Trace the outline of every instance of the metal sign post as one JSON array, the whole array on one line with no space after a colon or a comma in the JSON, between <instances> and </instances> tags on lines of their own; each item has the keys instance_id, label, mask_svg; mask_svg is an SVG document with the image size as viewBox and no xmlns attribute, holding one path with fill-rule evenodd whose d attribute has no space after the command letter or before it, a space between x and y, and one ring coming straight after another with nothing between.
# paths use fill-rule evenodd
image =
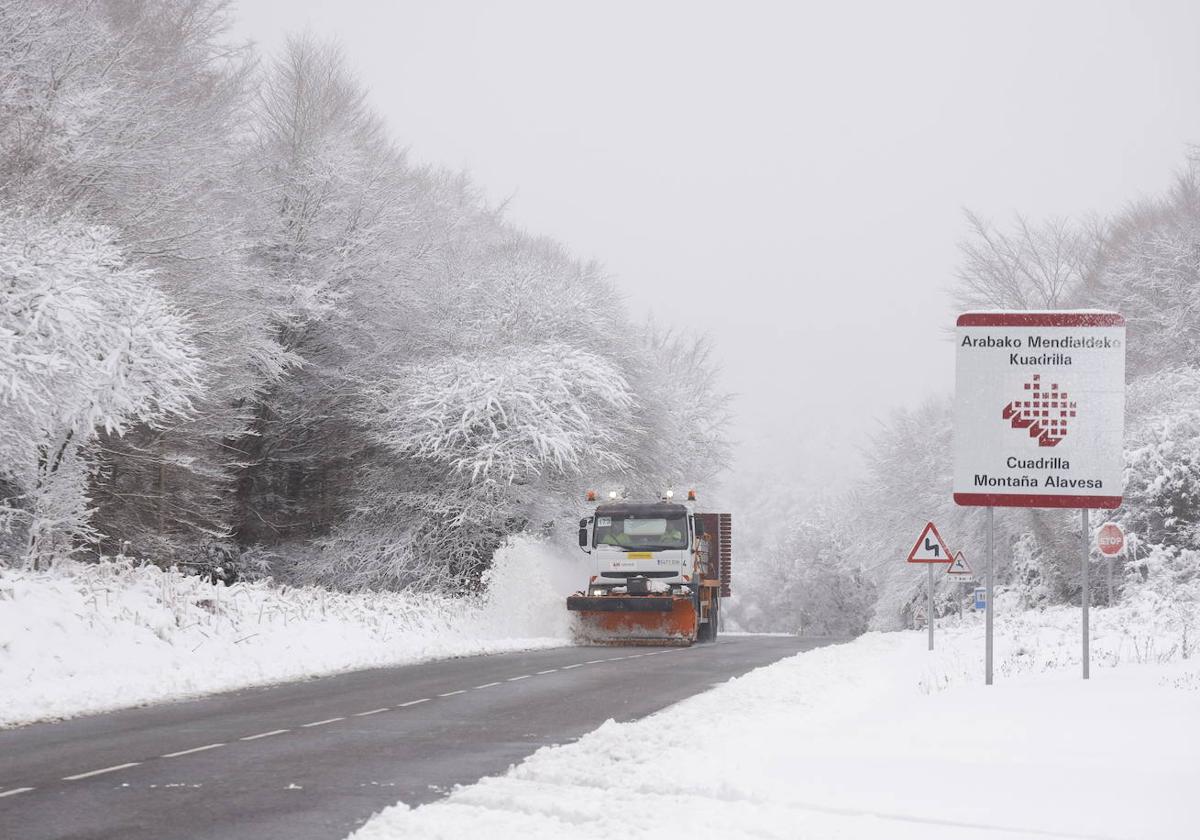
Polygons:
<instances>
[{"instance_id":1,"label":"metal sign post","mask_svg":"<svg viewBox=\"0 0 1200 840\"><path fill-rule=\"evenodd\" d=\"M1112 556L1106 556L1106 576L1107 604L1110 608L1114 603L1113 586L1113 560Z\"/></svg>"},{"instance_id":2,"label":"metal sign post","mask_svg":"<svg viewBox=\"0 0 1200 840\"><path fill-rule=\"evenodd\" d=\"M1082 674L1084 680L1089 679L1090 673L1089 607L1090 601L1089 578L1090 543L1088 528L1088 511L1085 507L1081 512L1082 534L1081 538L1082 552L1082 590L1081 594L1082 608Z\"/></svg>"},{"instance_id":3,"label":"metal sign post","mask_svg":"<svg viewBox=\"0 0 1200 840\"><path fill-rule=\"evenodd\" d=\"M985 685L992 685L993 681L993 607L994 599L993 595L994 571L994 508L990 506L987 509L987 556L985 585L986 589L985 622Z\"/></svg>"},{"instance_id":4,"label":"metal sign post","mask_svg":"<svg viewBox=\"0 0 1200 840\"><path fill-rule=\"evenodd\" d=\"M928 595L927 600L928 650L933 652L934 648L934 585L933 564L927 564Z\"/></svg>"}]
</instances>

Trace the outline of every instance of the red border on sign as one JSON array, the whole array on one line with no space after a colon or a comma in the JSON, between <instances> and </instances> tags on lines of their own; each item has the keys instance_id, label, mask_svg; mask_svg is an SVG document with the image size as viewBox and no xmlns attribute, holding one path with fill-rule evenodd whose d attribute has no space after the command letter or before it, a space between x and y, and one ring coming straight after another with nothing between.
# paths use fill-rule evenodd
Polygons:
<instances>
[{"instance_id":1,"label":"red border on sign","mask_svg":"<svg viewBox=\"0 0 1200 840\"><path fill-rule=\"evenodd\" d=\"M945 564L953 562L953 555L932 521L929 521L922 530L907 558L906 562L924 564ZM936 539L946 557L944 560L930 559L913 559L926 536L931 533Z\"/></svg>"},{"instance_id":2,"label":"red border on sign","mask_svg":"<svg viewBox=\"0 0 1200 840\"><path fill-rule=\"evenodd\" d=\"M1114 522L1106 522L1100 527L1096 533L1097 548L1103 556L1108 557L1118 556L1124 552L1126 544L1125 534L1120 525ZM1115 530L1119 536L1121 541L1118 547L1113 551L1106 551L1104 543L1100 540L1102 536L1106 531Z\"/></svg>"},{"instance_id":3,"label":"red border on sign","mask_svg":"<svg viewBox=\"0 0 1200 840\"><path fill-rule=\"evenodd\" d=\"M1121 314L1109 312L968 312L960 315L957 320L957 327L995 326L1042 327L1102 327L1125 326L1125 320Z\"/></svg>"},{"instance_id":4,"label":"red border on sign","mask_svg":"<svg viewBox=\"0 0 1200 840\"><path fill-rule=\"evenodd\" d=\"M1124 327L1126 322L1122 315L1114 312L1094 311L1062 312L1058 311L963 312L957 319L958 327ZM993 493L954 493L954 502L961 506L1017 507L1030 508L1070 508L1111 509L1121 507L1122 496L1048 495Z\"/></svg>"},{"instance_id":5,"label":"red border on sign","mask_svg":"<svg viewBox=\"0 0 1200 840\"><path fill-rule=\"evenodd\" d=\"M1112 509L1120 507L1123 498L1119 496L1046 495L1022 494L996 494L954 493L954 502L961 506L982 506L1039 508Z\"/></svg>"},{"instance_id":6,"label":"red border on sign","mask_svg":"<svg viewBox=\"0 0 1200 840\"><path fill-rule=\"evenodd\" d=\"M953 576L974 577L974 571L966 560L961 550L955 554L952 562L947 567L946 574ZM953 571L953 567L957 564L959 558L962 558L963 564L968 569L965 571Z\"/></svg>"}]
</instances>

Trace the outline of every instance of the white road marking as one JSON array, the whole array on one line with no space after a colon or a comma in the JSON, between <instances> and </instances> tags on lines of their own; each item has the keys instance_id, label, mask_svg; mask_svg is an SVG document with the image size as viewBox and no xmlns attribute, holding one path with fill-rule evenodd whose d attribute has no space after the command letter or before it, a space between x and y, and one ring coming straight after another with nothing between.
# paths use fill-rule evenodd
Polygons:
<instances>
[{"instance_id":1,"label":"white road marking","mask_svg":"<svg viewBox=\"0 0 1200 840\"><path fill-rule=\"evenodd\" d=\"M496 686L501 684L498 680L497 682L493 682L473 687L476 689L483 689Z\"/></svg>"},{"instance_id":2,"label":"white road marking","mask_svg":"<svg viewBox=\"0 0 1200 840\"><path fill-rule=\"evenodd\" d=\"M389 710L386 706L382 708L376 709L355 714L354 716L368 716L388 711Z\"/></svg>"},{"instance_id":3,"label":"white road marking","mask_svg":"<svg viewBox=\"0 0 1200 840\"><path fill-rule=\"evenodd\" d=\"M20 787L4 791L0 791L0 798L6 797L34 790L34 787Z\"/></svg>"},{"instance_id":4,"label":"white road marking","mask_svg":"<svg viewBox=\"0 0 1200 840\"><path fill-rule=\"evenodd\" d=\"M525 679L530 677L531 675L525 674L527 675L522 675L506 679L508 681L516 681Z\"/></svg>"},{"instance_id":5,"label":"white road marking","mask_svg":"<svg viewBox=\"0 0 1200 840\"><path fill-rule=\"evenodd\" d=\"M130 762L123 764L117 765L70 776L63 777L63 780L70 781L79 780L136 766L142 762Z\"/></svg>"},{"instance_id":6,"label":"white road marking","mask_svg":"<svg viewBox=\"0 0 1200 840\"><path fill-rule=\"evenodd\" d=\"M250 741L285 733L291 731L288 729L277 729L279 730L274 730L240 738L241 741Z\"/></svg>"},{"instance_id":7,"label":"white road marking","mask_svg":"<svg viewBox=\"0 0 1200 840\"><path fill-rule=\"evenodd\" d=\"M415 705L421 703L426 702L431 698L422 698L420 699L414 700L399 704L396 708L401 708Z\"/></svg>"},{"instance_id":8,"label":"white road marking","mask_svg":"<svg viewBox=\"0 0 1200 840\"><path fill-rule=\"evenodd\" d=\"M555 668L544 670L537 672L537 675L542 675L556 672L559 669Z\"/></svg>"},{"instance_id":9,"label":"white road marking","mask_svg":"<svg viewBox=\"0 0 1200 840\"><path fill-rule=\"evenodd\" d=\"M322 720L305 724L302 725L302 728L310 728L325 725L331 723L345 720L345 717L336 717L328 719Z\"/></svg>"},{"instance_id":10,"label":"white road marking","mask_svg":"<svg viewBox=\"0 0 1200 840\"><path fill-rule=\"evenodd\" d=\"M448 697L457 695L465 693L466 690L458 690L449 692L445 693L442 693L437 696L441 697Z\"/></svg>"},{"instance_id":11,"label":"white road marking","mask_svg":"<svg viewBox=\"0 0 1200 840\"><path fill-rule=\"evenodd\" d=\"M586 661L586 662L582 664L596 664L606 661L602 659L596 659L594 660Z\"/></svg>"},{"instance_id":12,"label":"white road marking","mask_svg":"<svg viewBox=\"0 0 1200 840\"><path fill-rule=\"evenodd\" d=\"M624 659L628 657L620 656L622 657L616 657L610 658L603 661L618 661Z\"/></svg>"},{"instance_id":13,"label":"white road marking","mask_svg":"<svg viewBox=\"0 0 1200 840\"><path fill-rule=\"evenodd\" d=\"M570 665L563 666L562 670L566 670L581 667L585 663L578 663Z\"/></svg>"},{"instance_id":14,"label":"white road marking","mask_svg":"<svg viewBox=\"0 0 1200 840\"><path fill-rule=\"evenodd\" d=\"M163 758L173 758L200 752L220 747L226 745L223 743L215 743L208 745L189 749L166 754L159 757Z\"/></svg>"}]
</instances>

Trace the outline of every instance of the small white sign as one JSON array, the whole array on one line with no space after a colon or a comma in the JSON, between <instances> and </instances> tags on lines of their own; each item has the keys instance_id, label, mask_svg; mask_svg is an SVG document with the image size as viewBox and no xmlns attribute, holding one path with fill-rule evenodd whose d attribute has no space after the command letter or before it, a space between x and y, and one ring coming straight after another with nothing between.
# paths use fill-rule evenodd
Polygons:
<instances>
[{"instance_id":1,"label":"small white sign","mask_svg":"<svg viewBox=\"0 0 1200 840\"><path fill-rule=\"evenodd\" d=\"M1121 315L1108 312L977 312L960 315L957 326L954 498L959 505L1036 507L1115 508L1121 504L1125 386L1125 324Z\"/></svg>"},{"instance_id":2,"label":"small white sign","mask_svg":"<svg viewBox=\"0 0 1200 840\"><path fill-rule=\"evenodd\" d=\"M947 566L946 573L953 576L963 578L965 583L970 581L965 580L973 577L973 571L967 562L963 554L960 550L954 557L953 562Z\"/></svg>"}]
</instances>

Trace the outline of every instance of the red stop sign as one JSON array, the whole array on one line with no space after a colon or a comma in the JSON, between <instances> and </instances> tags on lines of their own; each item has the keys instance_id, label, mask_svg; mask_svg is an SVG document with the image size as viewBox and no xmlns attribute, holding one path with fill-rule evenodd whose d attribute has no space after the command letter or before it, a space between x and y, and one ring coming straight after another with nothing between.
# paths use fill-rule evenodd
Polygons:
<instances>
[{"instance_id":1,"label":"red stop sign","mask_svg":"<svg viewBox=\"0 0 1200 840\"><path fill-rule=\"evenodd\" d=\"M1121 527L1114 523L1107 523L1099 529L1097 536L1097 545L1102 555L1109 556L1120 554L1124 547L1125 541L1124 533Z\"/></svg>"}]
</instances>

